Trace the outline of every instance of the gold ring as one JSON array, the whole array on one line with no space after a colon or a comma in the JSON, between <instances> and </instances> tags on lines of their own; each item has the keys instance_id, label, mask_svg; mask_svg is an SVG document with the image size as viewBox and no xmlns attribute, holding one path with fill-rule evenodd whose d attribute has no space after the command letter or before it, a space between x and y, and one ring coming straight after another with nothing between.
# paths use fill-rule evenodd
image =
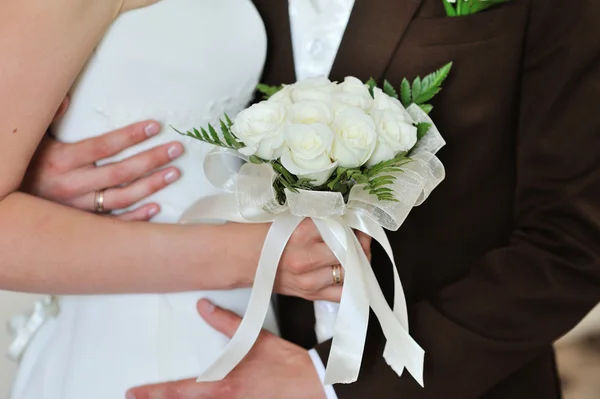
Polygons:
<instances>
[{"instance_id":1,"label":"gold ring","mask_svg":"<svg viewBox=\"0 0 600 399\"><path fill-rule=\"evenodd\" d=\"M333 285L338 286L338 285L342 285L343 281L342 280L342 270L341 265L337 264L332 266Z\"/></svg>"},{"instance_id":2,"label":"gold ring","mask_svg":"<svg viewBox=\"0 0 600 399\"><path fill-rule=\"evenodd\" d=\"M104 197L105 189L103 189L95 191L94 198L94 210L96 213L100 213L104 212Z\"/></svg>"}]
</instances>

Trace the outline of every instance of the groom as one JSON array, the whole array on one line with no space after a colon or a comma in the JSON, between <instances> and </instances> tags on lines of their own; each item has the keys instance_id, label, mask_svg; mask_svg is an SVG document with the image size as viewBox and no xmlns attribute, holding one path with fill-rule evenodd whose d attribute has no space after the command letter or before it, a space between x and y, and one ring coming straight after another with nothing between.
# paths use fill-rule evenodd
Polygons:
<instances>
[{"instance_id":1,"label":"groom","mask_svg":"<svg viewBox=\"0 0 600 399\"><path fill-rule=\"evenodd\" d=\"M410 333L425 350L425 387L421 389L407 372L399 377L386 365L382 352L385 340L376 322L371 323L360 376L356 383L324 391L315 368L306 350L316 345L312 304L293 298L279 298L282 339L264 333L247 358L222 382L198 384L191 380L133 389L130 398L180 398L307 399L333 397L343 399L386 398L417 399L507 398L548 399L561 397L551 343L572 328L600 299L600 119L596 106L600 93L600 3L596 1L511 0L469 17L447 18L441 0L356 0L329 77L340 82L346 76L385 78L397 85L402 77L422 76L452 60L455 64L441 94L436 97L432 117L448 143L439 154L448 177L423 206L415 208L399 231L389 234L409 303ZM334 1L289 0L296 9L296 26L304 27L296 37L295 69L287 1L254 0L266 24L271 49L263 81L270 84L291 83L297 78L295 72L326 63L328 48L337 45L315 29L338 29L345 1L337 1L337 14L325 15ZM201 300L199 307L201 316L222 333L232 335L240 322L238 317ZM390 267L381 248L374 247L372 263L388 299L393 295ZM325 363L330 342L315 346ZM319 18L319 25L308 23L310 18Z\"/></svg>"}]
</instances>

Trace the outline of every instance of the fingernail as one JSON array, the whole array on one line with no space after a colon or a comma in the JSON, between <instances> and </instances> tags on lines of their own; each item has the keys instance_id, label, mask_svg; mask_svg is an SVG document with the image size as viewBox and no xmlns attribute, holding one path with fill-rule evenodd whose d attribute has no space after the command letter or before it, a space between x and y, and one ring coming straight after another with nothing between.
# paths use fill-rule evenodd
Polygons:
<instances>
[{"instance_id":1,"label":"fingernail","mask_svg":"<svg viewBox=\"0 0 600 399\"><path fill-rule=\"evenodd\" d=\"M159 133L160 129L160 127L158 123L153 122L149 124L143 129L148 137L151 137Z\"/></svg>"},{"instance_id":2,"label":"fingernail","mask_svg":"<svg viewBox=\"0 0 600 399\"><path fill-rule=\"evenodd\" d=\"M204 311L208 313L212 313L214 312L216 308L214 304L210 301L207 299L202 299L201 301L201 305Z\"/></svg>"},{"instance_id":3,"label":"fingernail","mask_svg":"<svg viewBox=\"0 0 600 399\"><path fill-rule=\"evenodd\" d=\"M183 148L181 144L175 144L171 146L170 146L168 150L168 155L171 160L172 160L180 156L183 152Z\"/></svg>"},{"instance_id":4,"label":"fingernail","mask_svg":"<svg viewBox=\"0 0 600 399\"><path fill-rule=\"evenodd\" d=\"M151 217L155 216L159 212L159 208L157 207L153 207L148 210L148 216Z\"/></svg>"},{"instance_id":5,"label":"fingernail","mask_svg":"<svg viewBox=\"0 0 600 399\"><path fill-rule=\"evenodd\" d=\"M135 394L132 392L128 392L126 395L126 399L136 399Z\"/></svg>"},{"instance_id":6,"label":"fingernail","mask_svg":"<svg viewBox=\"0 0 600 399\"><path fill-rule=\"evenodd\" d=\"M177 180L179 176L179 173L173 170L171 171L169 171L164 177L164 178L167 183L171 183Z\"/></svg>"}]
</instances>

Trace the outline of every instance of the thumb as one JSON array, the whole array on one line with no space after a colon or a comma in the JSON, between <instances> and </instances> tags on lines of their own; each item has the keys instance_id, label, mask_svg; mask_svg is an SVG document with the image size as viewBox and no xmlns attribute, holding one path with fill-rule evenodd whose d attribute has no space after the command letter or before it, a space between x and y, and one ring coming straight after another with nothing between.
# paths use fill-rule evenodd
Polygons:
<instances>
[{"instance_id":1,"label":"thumb","mask_svg":"<svg viewBox=\"0 0 600 399\"><path fill-rule=\"evenodd\" d=\"M230 338L235 334L242 320L239 316L232 312L216 306L206 299L203 299L198 302L198 311L202 318L213 328Z\"/></svg>"}]
</instances>

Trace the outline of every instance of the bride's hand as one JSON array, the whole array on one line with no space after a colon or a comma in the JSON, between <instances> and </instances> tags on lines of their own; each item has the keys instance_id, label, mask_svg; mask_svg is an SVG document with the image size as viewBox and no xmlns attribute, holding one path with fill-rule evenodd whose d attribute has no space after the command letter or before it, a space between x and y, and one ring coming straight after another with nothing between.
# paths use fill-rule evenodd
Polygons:
<instances>
[{"instance_id":1,"label":"bride's hand","mask_svg":"<svg viewBox=\"0 0 600 399\"><path fill-rule=\"evenodd\" d=\"M59 142L49 136L44 138L28 168L21 190L36 196L83 210L94 211L95 191L108 188L104 194L104 209L108 211L126 208L145 198L178 179L180 173L177 168L171 167L156 171L183 153L183 146L176 142L162 145L119 162L97 167L96 162L114 155L155 135L161 129L157 122L145 121L94 138L71 144ZM159 204L151 203L115 217L124 220L148 220L159 212ZM65 101L58 114L63 113L67 105Z\"/></svg>"},{"instance_id":2,"label":"bride's hand","mask_svg":"<svg viewBox=\"0 0 600 399\"><path fill-rule=\"evenodd\" d=\"M340 263L325 243L313 222L309 218L301 223L291 237L285 249L279 266L275 284L275 291L280 294L299 297L309 300L323 300L339 302L341 298L342 286L334 284L333 267ZM261 250L268 225L251 225L235 225L239 232L247 238L240 237L240 241L255 248ZM355 232L369 260L371 259L371 237L361 232ZM250 261L246 263L255 265L259 252L251 249L242 249L238 253L247 254L253 257L254 263ZM241 231L245 229L263 229L259 234L255 231ZM250 273L253 282L255 268ZM343 284L343 269L341 269L341 280ZM246 239L251 235L253 239Z\"/></svg>"}]
</instances>

